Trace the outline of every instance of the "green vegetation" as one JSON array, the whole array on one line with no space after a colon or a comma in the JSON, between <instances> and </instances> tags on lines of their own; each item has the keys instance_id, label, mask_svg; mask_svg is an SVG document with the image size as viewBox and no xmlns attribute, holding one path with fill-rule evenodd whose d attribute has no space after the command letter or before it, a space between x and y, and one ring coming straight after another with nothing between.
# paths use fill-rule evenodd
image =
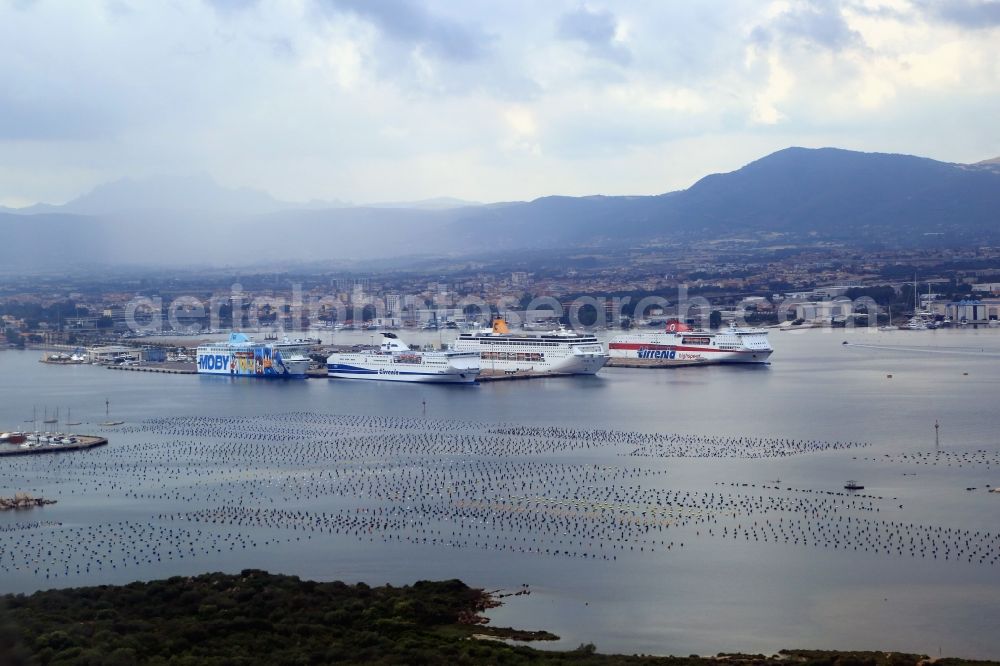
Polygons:
<instances>
[{"instance_id":1,"label":"green vegetation","mask_svg":"<svg viewBox=\"0 0 1000 666\"><path fill-rule=\"evenodd\" d=\"M486 628L481 612L498 604L493 596L456 580L437 582L421 581L411 586L371 588L364 584L320 583L247 569L238 575L212 574L125 585L58 590L0 597L0 664L199 664L315 664L338 663L391 664L660 664L681 665L793 663L808 666L915 666L928 657L895 653L858 653L786 651L772 658L761 655L721 655L717 658L613 656L599 654L591 643L566 652L547 652L490 639L486 637L554 639L549 633ZM959 666L965 662L945 659L947 666Z\"/></svg>"}]
</instances>

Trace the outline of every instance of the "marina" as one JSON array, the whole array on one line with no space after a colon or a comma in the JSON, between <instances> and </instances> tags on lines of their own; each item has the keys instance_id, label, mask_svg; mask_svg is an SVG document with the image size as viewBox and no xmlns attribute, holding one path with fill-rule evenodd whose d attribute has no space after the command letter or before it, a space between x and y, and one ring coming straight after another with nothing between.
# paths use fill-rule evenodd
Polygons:
<instances>
[{"instance_id":1,"label":"marina","mask_svg":"<svg viewBox=\"0 0 1000 666\"><path fill-rule=\"evenodd\" d=\"M108 441L105 437L82 435L76 435L71 438L75 441L47 441L51 438L47 437L45 442L31 441L16 445L10 444L4 445L0 443L0 456L17 456L75 452L107 445ZM63 436L53 435L51 440L62 440Z\"/></svg>"}]
</instances>

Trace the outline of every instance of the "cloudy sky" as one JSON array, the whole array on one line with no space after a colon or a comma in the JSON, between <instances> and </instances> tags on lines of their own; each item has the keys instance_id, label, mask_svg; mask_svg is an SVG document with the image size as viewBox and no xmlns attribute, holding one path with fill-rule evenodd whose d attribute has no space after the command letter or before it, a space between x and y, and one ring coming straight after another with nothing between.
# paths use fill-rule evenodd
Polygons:
<instances>
[{"instance_id":1,"label":"cloudy sky","mask_svg":"<svg viewBox=\"0 0 1000 666\"><path fill-rule=\"evenodd\" d=\"M706 173L731 170L767 153L791 145L910 153L965 163L1000 156L1000 0L691 1L460 0L0 0L0 206L67 201L102 183L124 177L206 172L224 185L256 187L288 200L331 199L365 202L452 196L481 201L527 199L548 194L652 194L685 187Z\"/></svg>"}]
</instances>

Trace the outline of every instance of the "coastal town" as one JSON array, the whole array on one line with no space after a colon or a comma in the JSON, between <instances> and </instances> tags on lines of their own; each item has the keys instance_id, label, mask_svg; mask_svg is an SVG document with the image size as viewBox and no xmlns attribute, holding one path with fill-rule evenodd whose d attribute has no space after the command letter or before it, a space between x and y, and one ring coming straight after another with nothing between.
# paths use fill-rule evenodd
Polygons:
<instances>
[{"instance_id":1,"label":"coastal town","mask_svg":"<svg viewBox=\"0 0 1000 666\"><path fill-rule=\"evenodd\" d=\"M234 329L304 333L310 330L372 330L461 328L481 325L500 314L515 326L562 324L572 328L604 329L655 326L674 316L709 328L734 320L753 325L791 326L903 325L919 314L940 325L994 326L1000 318L1000 248L862 251L845 247L782 247L733 248L735 242L718 247L634 248L590 254L583 250L552 258L530 270L514 257L507 259L443 261L427 268L401 268L365 273L333 270L260 271L176 270L166 277L153 269L119 269L111 273L12 276L0 285L0 316L8 345L59 345L136 344L149 335L204 335Z\"/></svg>"}]
</instances>

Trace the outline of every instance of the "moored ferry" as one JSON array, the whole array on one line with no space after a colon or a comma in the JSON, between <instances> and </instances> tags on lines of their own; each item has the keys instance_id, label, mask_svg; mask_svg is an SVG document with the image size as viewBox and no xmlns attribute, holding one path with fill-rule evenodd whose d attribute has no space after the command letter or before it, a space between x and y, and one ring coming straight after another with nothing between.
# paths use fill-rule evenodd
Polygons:
<instances>
[{"instance_id":1,"label":"moored ferry","mask_svg":"<svg viewBox=\"0 0 1000 666\"><path fill-rule=\"evenodd\" d=\"M759 364L766 363L773 352L766 329L757 328L740 328L731 323L729 328L718 331L694 330L682 323L674 321L667 323L664 331L652 333L624 333L611 339L608 344L610 358L648 361L650 365L664 365L697 363L710 364Z\"/></svg>"},{"instance_id":2,"label":"moored ferry","mask_svg":"<svg viewBox=\"0 0 1000 666\"><path fill-rule=\"evenodd\" d=\"M255 342L243 333L233 332L226 341L202 344L197 349L197 370L199 374L277 378L304 378L308 369L310 360L306 353L309 347L304 341L300 343L279 342Z\"/></svg>"},{"instance_id":3,"label":"moored ferry","mask_svg":"<svg viewBox=\"0 0 1000 666\"><path fill-rule=\"evenodd\" d=\"M609 356L595 336L588 334L579 334L562 329L543 334L512 334L503 319L497 318L492 327L475 332L461 333L451 347L458 351L478 353L483 370L502 372L520 372L571 374L595 374L607 363Z\"/></svg>"},{"instance_id":4,"label":"moored ferry","mask_svg":"<svg viewBox=\"0 0 1000 666\"><path fill-rule=\"evenodd\" d=\"M433 383L474 383L480 372L480 360L477 353L453 351L413 351L393 333L382 332L383 340L378 349L355 352L339 352L331 354L327 360L328 377L357 379Z\"/></svg>"}]
</instances>

